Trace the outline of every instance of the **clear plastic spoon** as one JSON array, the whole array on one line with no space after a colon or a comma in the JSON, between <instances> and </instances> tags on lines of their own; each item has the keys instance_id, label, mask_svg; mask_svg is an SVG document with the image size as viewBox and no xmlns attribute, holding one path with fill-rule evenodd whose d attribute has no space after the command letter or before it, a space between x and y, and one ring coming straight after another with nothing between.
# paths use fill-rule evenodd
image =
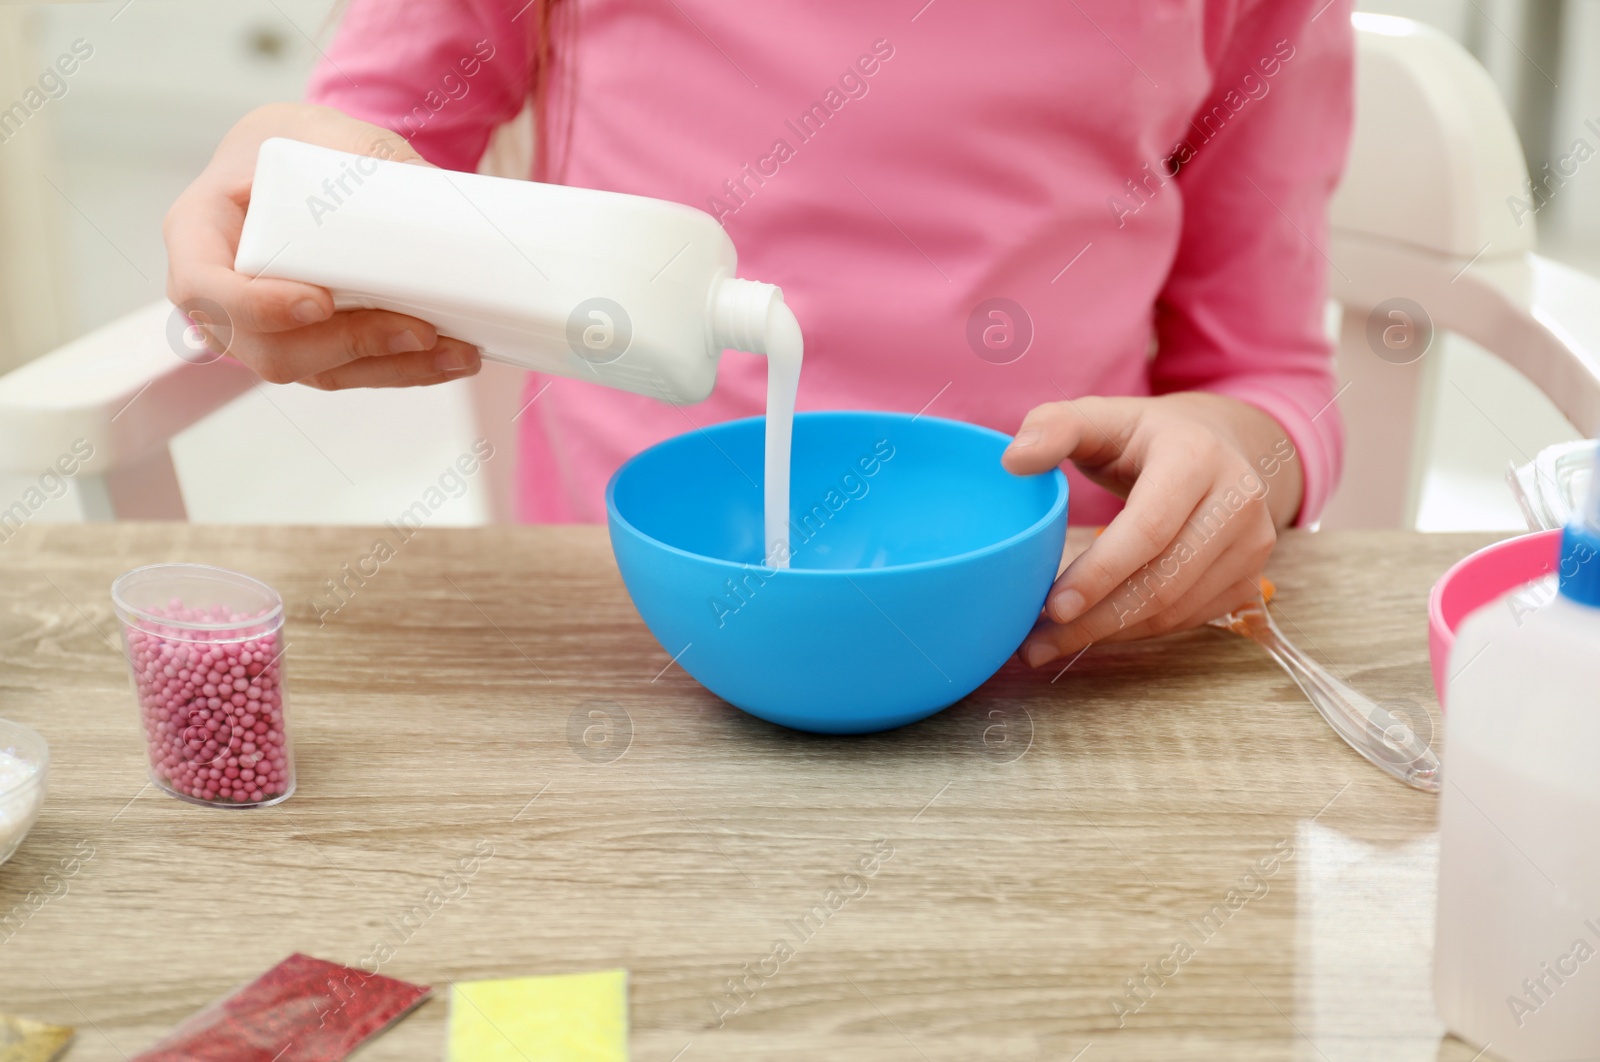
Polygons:
<instances>
[{"instance_id":1,"label":"clear plastic spoon","mask_svg":"<svg viewBox=\"0 0 1600 1062\"><path fill-rule=\"evenodd\" d=\"M1268 612L1265 599L1208 622L1213 625L1256 641L1288 672L1333 730L1360 754L1389 775L1414 788L1435 793L1441 789L1440 762L1428 743L1389 711L1332 675L1286 638ZM1264 586L1270 596L1270 582Z\"/></svg>"}]
</instances>

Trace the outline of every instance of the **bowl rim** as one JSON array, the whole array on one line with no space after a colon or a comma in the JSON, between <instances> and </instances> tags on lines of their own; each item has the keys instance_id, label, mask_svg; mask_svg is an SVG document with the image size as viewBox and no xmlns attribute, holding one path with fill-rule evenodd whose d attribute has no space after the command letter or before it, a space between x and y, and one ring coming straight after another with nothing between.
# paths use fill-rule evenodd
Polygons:
<instances>
[{"instance_id":1,"label":"bowl rim","mask_svg":"<svg viewBox=\"0 0 1600 1062\"><path fill-rule=\"evenodd\" d=\"M24 724L0 717L0 733L8 729L16 731L23 740L24 744L36 745L38 755L35 771L27 778L20 783L7 788L0 787L0 801L5 801L43 786L50 766L50 750L48 742L39 732Z\"/></svg>"},{"instance_id":2,"label":"bowl rim","mask_svg":"<svg viewBox=\"0 0 1600 1062\"><path fill-rule=\"evenodd\" d=\"M944 558L872 568L830 569L785 568L776 569L699 554L670 545L641 530L620 513L615 501L615 489L618 482L631 467L649 452L684 437L680 434L652 445L629 458L610 477L605 492L606 511L611 522L622 527L639 539L672 554L738 571L760 570L776 576L813 578L866 577L946 567L970 561L1007 549L1047 528L1067 508L1069 485L1060 467L1036 475L1053 477L1055 495L1046 512L1029 526L995 543ZM906 414L901 412L861 410L820 410L795 413L796 418L882 419L912 423L922 420L1009 442L1012 437L985 426L943 417ZM759 415L726 421L698 429L700 434L725 431L754 422L765 422L765 415Z\"/></svg>"},{"instance_id":3,"label":"bowl rim","mask_svg":"<svg viewBox=\"0 0 1600 1062\"><path fill-rule=\"evenodd\" d=\"M1513 534L1475 550L1451 565L1436 581L1430 591L1428 611L1430 627L1446 639L1453 641L1456 631L1447 623L1443 614L1443 598L1447 588L1459 578L1463 571L1477 563L1487 556L1503 550L1530 546L1536 541L1541 542L1561 537L1564 529L1556 528Z\"/></svg>"}]
</instances>

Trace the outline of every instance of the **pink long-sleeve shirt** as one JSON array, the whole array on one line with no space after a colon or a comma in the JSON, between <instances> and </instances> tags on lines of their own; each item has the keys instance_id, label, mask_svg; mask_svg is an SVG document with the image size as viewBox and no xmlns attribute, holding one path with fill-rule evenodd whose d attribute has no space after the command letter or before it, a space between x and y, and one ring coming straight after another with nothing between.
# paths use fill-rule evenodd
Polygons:
<instances>
[{"instance_id":1,"label":"pink long-sleeve shirt","mask_svg":"<svg viewBox=\"0 0 1600 1062\"><path fill-rule=\"evenodd\" d=\"M1280 421L1302 458L1305 486L1300 522L1313 521L1337 480L1341 440L1324 329L1326 208L1345 159L1352 119L1353 45L1346 0L1026 0L978 4L946 0L557 0L548 110L550 174L565 183L675 200L717 214L739 249L739 275L780 285L805 330L806 356L798 407L924 411L1012 432L1030 407L1069 397L1205 390L1254 403ZM532 87L534 6L522 0L354 0L310 87L311 99L405 134L423 157L446 168L475 169L494 130L522 110ZM603 521L605 481L629 455L691 427L763 411L764 359L728 353L712 398L685 409L573 379L532 377L526 398L549 386L521 417L520 515L531 522ZM1104 522L1121 502L1070 469L1074 521Z\"/></svg>"}]
</instances>

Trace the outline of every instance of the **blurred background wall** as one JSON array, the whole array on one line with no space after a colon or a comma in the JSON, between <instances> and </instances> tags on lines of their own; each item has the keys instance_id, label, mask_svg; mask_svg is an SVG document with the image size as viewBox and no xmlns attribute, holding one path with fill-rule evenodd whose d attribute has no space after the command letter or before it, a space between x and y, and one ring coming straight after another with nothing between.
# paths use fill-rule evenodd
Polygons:
<instances>
[{"instance_id":1,"label":"blurred background wall","mask_svg":"<svg viewBox=\"0 0 1600 1062\"><path fill-rule=\"evenodd\" d=\"M0 372L163 294L165 265L159 225L168 204L203 166L219 137L243 112L264 101L296 99L333 26L330 0L113 0L104 3L0 5ZM467 398L460 384L441 388L328 394L295 387L264 387L186 433L173 448L192 517L196 521L378 523L405 509L472 440ZM1456 37L1484 63L1504 94L1534 172L1584 138L1600 146L1585 120L1600 124L1600 0L1362 0L1360 9L1421 19ZM1520 517L1502 481L1506 465L1575 435L1539 393L1471 344L1451 337L1438 353L1443 361L1420 524L1425 529L1520 527ZM1600 274L1600 164L1571 177L1537 218L1542 252ZM62 86L28 95L57 57L74 51L93 49ZM473 523L487 517L485 500L469 492L440 514L442 523ZM6 119L4 108L24 101L25 120Z\"/></svg>"}]
</instances>

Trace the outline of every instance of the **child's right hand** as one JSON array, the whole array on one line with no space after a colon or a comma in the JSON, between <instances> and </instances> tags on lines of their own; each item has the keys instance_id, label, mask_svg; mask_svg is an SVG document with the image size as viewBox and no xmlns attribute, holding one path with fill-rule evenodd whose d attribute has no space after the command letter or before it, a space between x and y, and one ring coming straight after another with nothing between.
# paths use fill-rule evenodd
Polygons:
<instances>
[{"instance_id":1,"label":"child's right hand","mask_svg":"<svg viewBox=\"0 0 1600 1062\"><path fill-rule=\"evenodd\" d=\"M382 310L335 311L330 292L317 286L280 279L257 279L234 272L233 263L249 200L258 148L265 139L280 136L351 152L428 166L402 137L329 108L300 104L274 104L254 110L228 132L202 174L180 195L166 215L163 228L169 258L167 294L207 335L213 350L227 353L248 365L265 380L276 383L300 382L324 389L432 384L471 375L481 367L479 352L470 344L438 335L433 327L419 319ZM228 320L216 321L194 304L200 299L221 307Z\"/></svg>"}]
</instances>

